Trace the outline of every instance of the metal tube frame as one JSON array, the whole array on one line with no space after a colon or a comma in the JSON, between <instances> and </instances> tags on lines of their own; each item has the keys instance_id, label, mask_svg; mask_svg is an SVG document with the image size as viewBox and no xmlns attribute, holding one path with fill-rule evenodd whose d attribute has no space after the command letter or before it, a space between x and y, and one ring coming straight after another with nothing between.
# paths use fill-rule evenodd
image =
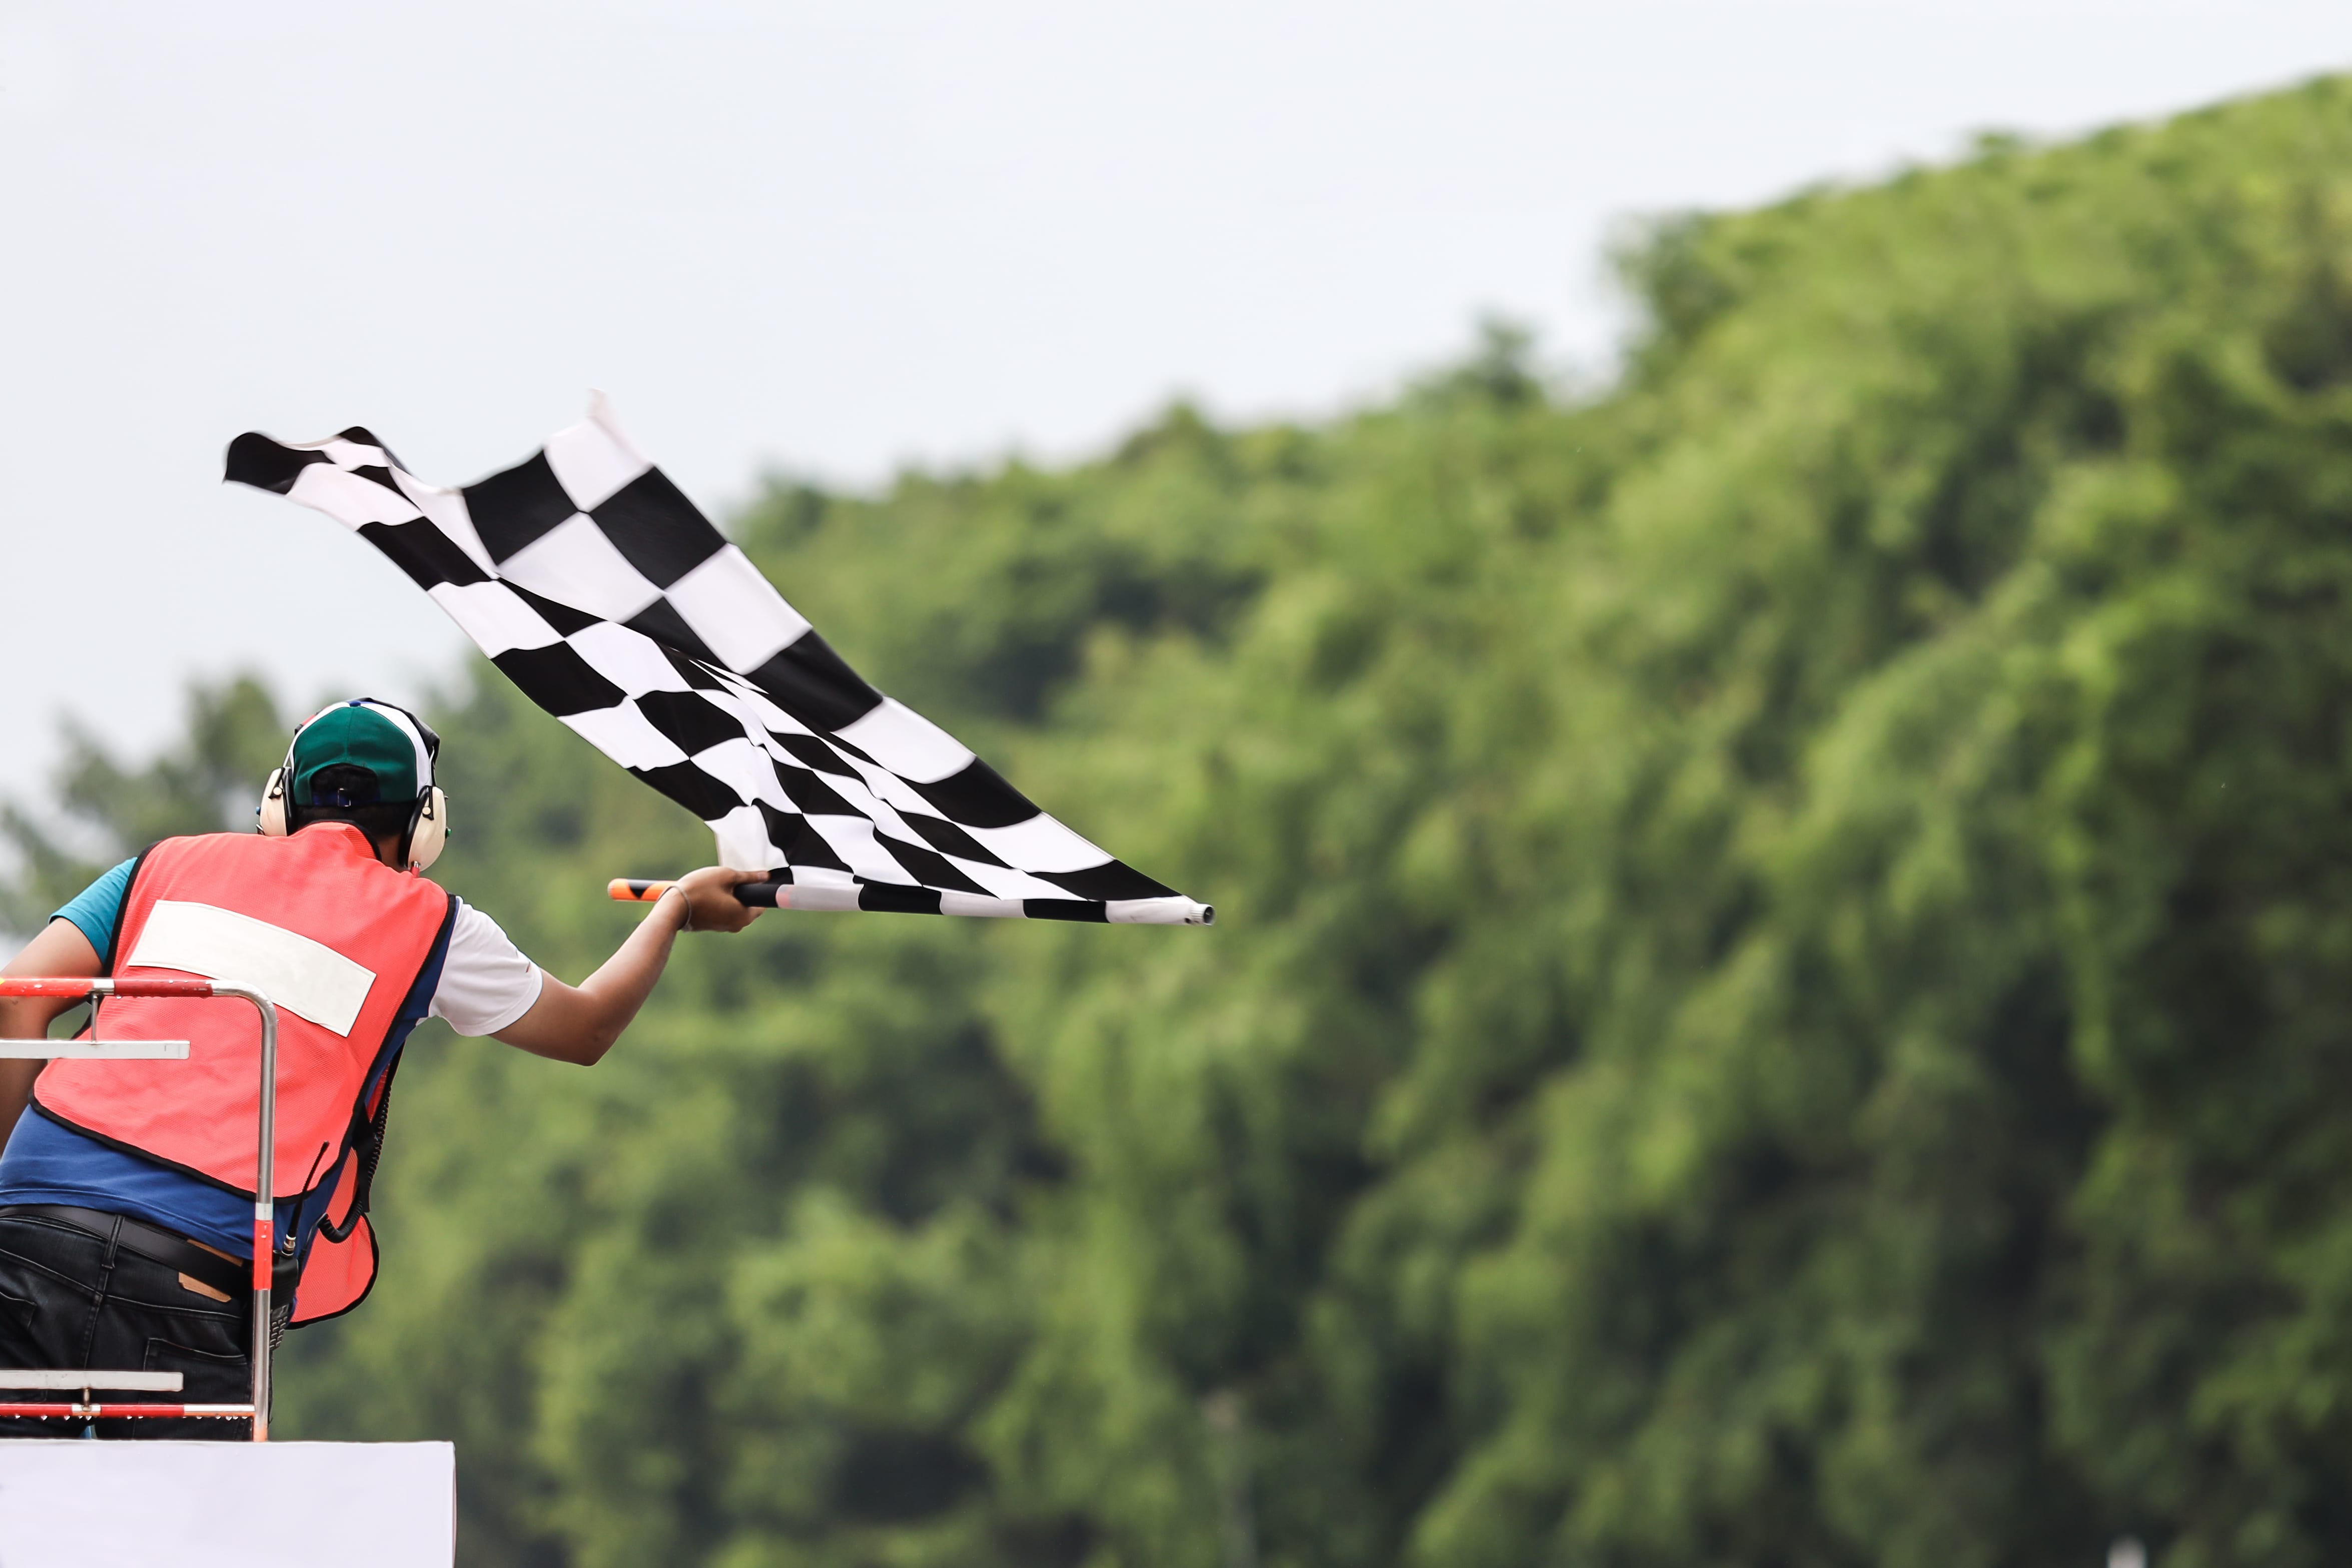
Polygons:
<instances>
[{"instance_id":1,"label":"metal tube frame","mask_svg":"<svg viewBox=\"0 0 2352 1568\"><path fill-rule=\"evenodd\" d=\"M27 1416L85 1419L128 1417L250 1418L253 1442L267 1442L270 1397L272 1265L274 1258L274 1135L278 1021L277 1006L258 989L204 979L134 978L0 977L0 997L46 997L92 1001L91 1033L95 1038L97 1002L111 997L244 999L257 1009L261 1033L257 1161L255 1200L252 1322L252 1394L250 1405L98 1404L90 1399L90 1389L108 1386L97 1372L79 1402L47 1404L0 1403L0 1417Z\"/></svg>"}]
</instances>

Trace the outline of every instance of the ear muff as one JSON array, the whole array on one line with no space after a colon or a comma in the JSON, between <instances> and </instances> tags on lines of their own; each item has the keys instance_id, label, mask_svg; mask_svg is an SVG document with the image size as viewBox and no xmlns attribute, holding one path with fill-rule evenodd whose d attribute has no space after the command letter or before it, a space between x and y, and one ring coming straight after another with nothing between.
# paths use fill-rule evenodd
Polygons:
<instances>
[{"instance_id":1,"label":"ear muff","mask_svg":"<svg viewBox=\"0 0 2352 1568\"><path fill-rule=\"evenodd\" d=\"M291 829L289 804L286 796L292 782L294 751L301 731L311 721L306 721L290 737L285 756L279 766L272 770L266 782L262 799L257 809L257 831L263 836L284 837Z\"/></svg>"},{"instance_id":2,"label":"ear muff","mask_svg":"<svg viewBox=\"0 0 2352 1568\"><path fill-rule=\"evenodd\" d=\"M411 869L421 872L430 868L446 847L447 833L446 795L436 784L429 787L420 799L408 833L405 858Z\"/></svg>"},{"instance_id":3,"label":"ear muff","mask_svg":"<svg viewBox=\"0 0 2352 1568\"><path fill-rule=\"evenodd\" d=\"M272 770L266 783L263 797L257 808L257 829L262 836L285 837L289 830L288 807L286 798L287 767L281 766Z\"/></svg>"}]
</instances>

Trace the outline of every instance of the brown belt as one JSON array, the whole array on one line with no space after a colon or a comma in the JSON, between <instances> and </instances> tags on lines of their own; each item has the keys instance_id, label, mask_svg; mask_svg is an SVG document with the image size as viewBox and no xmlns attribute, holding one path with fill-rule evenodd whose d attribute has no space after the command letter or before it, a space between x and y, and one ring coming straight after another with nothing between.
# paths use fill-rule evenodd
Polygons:
<instances>
[{"instance_id":1,"label":"brown belt","mask_svg":"<svg viewBox=\"0 0 2352 1568\"><path fill-rule=\"evenodd\" d=\"M0 1206L0 1217L40 1218L60 1223L190 1276L234 1300L252 1289L249 1266L212 1251L190 1240L133 1218L71 1205L39 1204Z\"/></svg>"}]
</instances>

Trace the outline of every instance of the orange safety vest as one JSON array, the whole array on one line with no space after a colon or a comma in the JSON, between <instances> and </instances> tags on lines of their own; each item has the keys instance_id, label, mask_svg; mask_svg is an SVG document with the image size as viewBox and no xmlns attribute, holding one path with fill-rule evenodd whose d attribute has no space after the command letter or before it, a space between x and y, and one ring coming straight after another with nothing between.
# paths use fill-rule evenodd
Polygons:
<instances>
[{"instance_id":1,"label":"orange safety vest","mask_svg":"<svg viewBox=\"0 0 2352 1568\"><path fill-rule=\"evenodd\" d=\"M114 977L191 973L261 990L278 1005L279 1021L273 1200L325 1201L324 1221L301 1268L294 1322L314 1321L357 1306L375 1277L377 1244L360 1204L380 1141L398 1012L452 922L457 900L426 879L383 866L358 827L339 822L316 825L287 837L226 833L163 840L142 857L128 889L107 967ZM251 1199L257 1176L260 1026L252 1008L236 1000L116 998L104 1004L106 1038L188 1039L186 1061L54 1060L35 1081L36 1107L60 1124Z\"/></svg>"}]
</instances>

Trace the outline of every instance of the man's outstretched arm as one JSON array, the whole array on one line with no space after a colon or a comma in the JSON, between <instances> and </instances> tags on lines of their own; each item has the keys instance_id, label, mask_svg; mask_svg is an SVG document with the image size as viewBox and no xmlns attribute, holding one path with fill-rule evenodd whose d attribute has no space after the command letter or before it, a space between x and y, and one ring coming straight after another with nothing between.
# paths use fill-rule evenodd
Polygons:
<instances>
[{"instance_id":1,"label":"man's outstretched arm","mask_svg":"<svg viewBox=\"0 0 2352 1568\"><path fill-rule=\"evenodd\" d=\"M13 976L95 977L101 972L100 955L78 926L65 919L52 920L0 973ZM78 1003L52 998L0 998L0 1038L40 1038L55 1017ZM0 1148L4 1146L28 1101L34 1080L46 1063L37 1059L0 1059Z\"/></svg>"},{"instance_id":2,"label":"man's outstretched arm","mask_svg":"<svg viewBox=\"0 0 2352 1568\"><path fill-rule=\"evenodd\" d=\"M740 931L761 912L737 900L731 889L739 883L761 879L764 873L706 867L678 880L682 895L660 899L613 956L577 988L545 974L540 997L520 1018L494 1035L499 1040L544 1058L591 1066L605 1054L638 1012L666 966L677 931L688 927L696 931Z\"/></svg>"}]
</instances>

